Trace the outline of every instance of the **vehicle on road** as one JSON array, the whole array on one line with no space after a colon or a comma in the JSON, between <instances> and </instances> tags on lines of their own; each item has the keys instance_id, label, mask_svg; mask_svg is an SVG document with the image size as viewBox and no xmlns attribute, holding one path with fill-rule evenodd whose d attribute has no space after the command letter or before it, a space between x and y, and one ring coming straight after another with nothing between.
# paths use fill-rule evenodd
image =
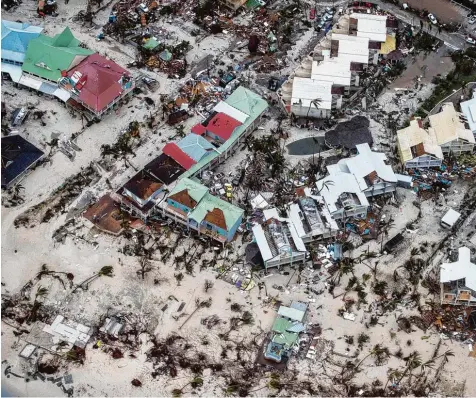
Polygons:
<instances>
[{"instance_id":1,"label":"vehicle on road","mask_svg":"<svg viewBox=\"0 0 476 398\"><path fill-rule=\"evenodd\" d=\"M475 39L471 37L467 37L466 40L467 43L472 45L476 45L476 41Z\"/></svg>"},{"instance_id":2,"label":"vehicle on road","mask_svg":"<svg viewBox=\"0 0 476 398\"><path fill-rule=\"evenodd\" d=\"M429 13L428 16L428 18L432 24L436 25L438 22L435 16L431 13Z\"/></svg>"},{"instance_id":3,"label":"vehicle on road","mask_svg":"<svg viewBox=\"0 0 476 398\"><path fill-rule=\"evenodd\" d=\"M468 18L468 24L474 24L476 21L476 16L474 15Z\"/></svg>"}]
</instances>

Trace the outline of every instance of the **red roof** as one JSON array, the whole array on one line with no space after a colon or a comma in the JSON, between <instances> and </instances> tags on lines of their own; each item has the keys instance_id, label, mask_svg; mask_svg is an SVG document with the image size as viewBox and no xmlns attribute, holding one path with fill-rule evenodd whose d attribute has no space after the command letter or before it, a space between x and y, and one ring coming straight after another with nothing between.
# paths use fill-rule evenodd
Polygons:
<instances>
[{"instance_id":1,"label":"red roof","mask_svg":"<svg viewBox=\"0 0 476 398\"><path fill-rule=\"evenodd\" d=\"M189 170L196 162L179 148L176 144L172 142L165 145L163 149L163 153L164 153L175 161L185 169Z\"/></svg>"},{"instance_id":2,"label":"red roof","mask_svg":"<svg viewBox=\"0 0 476 398\"><path fill-rule=\"evenodd\" d=\"M203 135L206 131L206 127L201 124L197 124L192 127L191 132L196 134L199 135Z\"/></svg>"},{"instance_id":3,"label":"red roof","mask_svg":"<svg viewBox=\"0 0 476 398\"><path fill-rule=\"evenodd\" d=\"M228 140L233 132L235 128L241 125L241 123L235 119L225 114L220 112L215 115L208 123L206 130L211 133L216 135L224 140Z\"/></svg>"},{"instance_id":4,"label":"red roof","mask_svg":"<svg viewBox=\"0 0 476 398\"><path fill-rule=\"evenodd\" d=\"M75 67L68 71L68 77L72 77L75 72L79 72L82 74L81 83L82 87L79 94L80 100L97 112L104 110L114 99L122 94L123 88L119 82L123 75L130 76L129 72L112 61L107 59L96 53L85 59Z\"/></svg>"}]
</instances>

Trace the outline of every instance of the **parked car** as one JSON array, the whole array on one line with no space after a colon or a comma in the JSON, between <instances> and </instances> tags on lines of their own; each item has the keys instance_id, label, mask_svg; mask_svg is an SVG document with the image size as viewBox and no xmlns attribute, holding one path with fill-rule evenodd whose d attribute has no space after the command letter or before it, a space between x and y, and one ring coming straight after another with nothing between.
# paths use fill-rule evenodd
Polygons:
<instances>
[{"instance_id":1,"label":"parked car","mask_svg":"<svg viewBox=\"0 0 476 398\"><path fill-rule=\"evenodd\" d=\"M476 41L475 39L471 37L467 37L466 40L467 43L472 45L476 45Z\"/></svg>"},{"instance_id":2,"label":"parked car","mask_svg":"<svg viewBox=\"0 0 476 398\"><path fill-rule=\"evenodd\" d=\"M328 13L327 13L323 16L323 20L326 21L328 21L333 19L333 15Z\"/></svg>"},{"instance_id":3,"label":"parked car","mask_svg":"<svg viewBox=\"0 0 476 398\"><path fill-rule=\"evenodd\" d=\"M476 16L474 15L468 18L468 24L474 24L476 21Z\"/></svg>"},{"instance_id":4,"label":"parked car","mask_svg":"<svg viewBox=\"0 0 476 398\"><path fill-rule=\"evenodd\" d=\"M326 21L323 17L319 22L319 23L316 24L316 28L315 26L316 31L320 32L322 30L326 23Z\"/></svg>"},{"instance_id":5,"label":"parked car","mask_svg":"<svg viewBox=\"0 0 476 398\"><path fill-rule=\"evenodd\" d=\"M310 20L314 20L316 17L316 10L315 8L311 8L310 10L309 17Z\"/></svg>"},{"instance_id":6,"label":"parked car","mask_svg":"<svg viewBox=\"0 0 476 398\"><path fill-rule=\"evenodd\" d=\"M438 22L435 16L431 13L429 13L428 16L428 18L432 24L436 25Z\"/></svg>"}]
</instances>

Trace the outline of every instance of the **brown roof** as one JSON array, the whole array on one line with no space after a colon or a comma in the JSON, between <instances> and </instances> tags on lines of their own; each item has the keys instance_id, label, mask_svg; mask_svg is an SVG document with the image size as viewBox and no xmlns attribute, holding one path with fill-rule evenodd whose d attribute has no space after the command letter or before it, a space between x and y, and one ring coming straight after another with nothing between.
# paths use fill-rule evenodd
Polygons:
<instances>
[{"instance_id":1,"label":"brown roof","mask_svg":"<svg viewBox=\"0 0 476 398\"><path fill-rule=\"evenodd\" d=\"M168 197L178 203L182 204L190 209L194 209L196 205L198 203L194 200L192 198L188 193L187 189L185 189L170 196Z\"/></svg>"},{"instance_id":2,"label":"brown roof","mask_svg":"<svg viewBox=\"0 0 476 398\"><path fill-rule=\"evenodd\" d=\"M116 203L109 195L105 195L96 203L89 207L83 215L87 219L90 221L101 230L118 235L123 229L121 225L122 217L119 209Z\"/></svg>"},{"instance_id":3,"label":"brown roof","mask_svg":"<svg viewBox=\"0 0 476 398\"><path fill-rule=\"evenodd\" d=\"M372 171L371 173L366 176L366 178L371 182L372 186L374 181L377 177L377 173L376 171Z\"/></svg>"},{"instance_id":4,"label":"brown roof","mask_svg":"<svg viewBox=\"0 0 476 398\"><path fill-rule=\"evenodd\" d=\"M426 153L423 142L418 144L412 147L411 148L412 154L414 154L414 157L418 157L423 155Z\"/></svg>"},{"instance_id":5,"label":"brown roof","mask_svg":"<svg viewBox=\"0 0 476 398\"><path fill-rule=\"evenodd\" d=\"M124 188L143 200L147 199L155 192L161 188L163 184L153 177L149 175L146 172L142 171L135 176L124 185Z\"/></svg>"},{"instance_id":6,"label":"brown roof","mask_svg":"<svg viewBox=\"0 0 476 398\"><path fill-rule=\"evenodd\" d=\"M206 221L226 231L227 231L227 228L224 214L222 210L217 208L212 209L214 210L208 212L204 219Z\"/></svg>"}]
</instances>

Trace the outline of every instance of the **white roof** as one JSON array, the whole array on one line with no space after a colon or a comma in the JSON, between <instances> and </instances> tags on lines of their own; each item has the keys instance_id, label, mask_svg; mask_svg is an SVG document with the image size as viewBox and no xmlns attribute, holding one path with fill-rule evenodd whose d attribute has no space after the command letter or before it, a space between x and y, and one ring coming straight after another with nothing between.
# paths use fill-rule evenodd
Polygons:
<instances>
[{"instance_id":1,"label":"white roof","mask_svg":"<svg viewBox=\"0 0 476 398\"><path fill-rule=\"evenodd\" d=\"M450 208L444 216L443 216L441 221L451 226L455 224L459 218L460 218L461 214L453 209Z\"/></svg>"},{"instance_id":2,"label":"white roof","mask_svg":"<svg viewBox=\"0 0 476 398\"><path fill-rule=\"evenodd\" d=\"M273 258L273 256L265 235L263 228L259 225L255 225L252 227L252 231L258 245L261 254L264 261L267 261Z\"/></svg>"},{"instance_id":3,"label":"white roof","mask_svg":"<svg viewBox=\"0 0 476 398\"><path fill-rule=\"evenodd\" d=\"M461 102L460 104L463 115L464 114L467 119L469 126L473 133L474 134L476 134L476 97L473 97L473 98L467 101Z\"/></svg>"},{"instance_id":4,"label":"white roof","mask_svg":"<svg viewBox=\"0 0 476 398\"><path fill-rule=\"evenodd\" d=\"M386 42L386 37L387 29L386 24L387 16L371 14L354 13L350 15L350 18L358 19L357 30L357 37L364 37L368 38L372 41Z\"/></svg>"},{"instance_id":5,"label":"white roof","mask_svg":"<svg viewBox=\"0 0 476 398\"><path fill-rule=\"evenodd\" d=\"M352 193L357 196L361 205L368 206L369 204L368 200L365 195L361 190L354 175L346 172L341 171L338 165L331 165L326 167L330 174L330 175L316 182L316 185L326 204L330 212L333 213L338 210L336 204L340 196L344 193ZM323 185L326 183L330 183L325 186Z\"/></svg>"},{"instance_id":6,"label":"white roof","mask_svg":"<svg viewBox=\"0 0 476 398\"><path fill-rule=\"evenodd\" d=\"M295 321L302 322L303 318L304 318L305 312L294 308L284 306L280 306L279 310L278 311L278 315L288 318Z\"/></svg>"},{"instance_id":7,"label":"white roof","mask_svg":"<svg viewBox=\"0 0 476 398\"><path fill-rule=\"evenodd\" d=\"M300 211L301 211L298 204L296 203L292 203L289 208L289 217L294 225L299 236L302 237L306 235L302 221L300 216L299 215Z\"/></svg>"},{"instance_id":8,"label":"white roof","mask_svg":"<svg viewBox=\"0 0 476 398\"><path fill-rule=\"evenodd\" d=\"M458 261L453 263L443 263L440 267L440 283L445 283L465 278L465 286L473 290L476 290L476 264L470 262L470 257L471 253L469 248L465 247L460 247L458 250Z\"/></svg>"},{"instance_id":9,"label":"white roof","mask_svg":"<svg viewBox=\"0 0 476 398\"><path fill-rule=\"evenodd\" d=\"M340 160L338 163L342 171L350 173L354 175L361 190L365 190L369 187L364 178L375 171L378 177L384 181L396 183L397 179L391 166L385 164L386 156L384 153L375 152L371 151L369 145L367 143L356 145L358 155L354 157Z\"/></svg>"},{"instance_id":10,"label":"white roof","mask_svg":"<svg viewBox=\"0 0 476 398\"><path fill-rule=\"evenodd\" d=\"M351 82L350 60L344 58L337 57L332 58L325 58L324 61L319 62L315 61L312 62L311 78L317 81L321 81L330 82L337 85L349 86Z\"/></svg>"},{"instance_id":11,"label":"white roof","mask_svg":"<svg viewBox=\"0 0 476 398\"><path fill-rule=\"evenodd\" d=\"M332 40L339 40L338 54L338 58L347 60L350 62L355 62L367 64L369 56L369 39L365 37L352 36L348 35L340 34L336 34L332 33Z\"/></svg>"},{"instance_id":12,"label":"white roof","mask_svg":"<svg viewBox=\"0 0 476 398\"><path fill-rule=\"evenodd\" d=\"M22 70L21 66L1 62L1 72L8 73L13 81L17 83L18 83L22 75Z\"/></svg>"},{"instance_id":13,"label":"white roof","mask_svg":"<svg viewBox=\"0 0 476 398\"><path fill-rule=\"evenodd\" d=\"M235 108L224 101L220 101L213 109L215 111L224 113L229 116L242 123L246 123L245 122L249 116Z\"/></svg>"},{"instance_id":14,"label":"white roof","mask_svg":"<svg viewBox=\"0 0 476 398\"><path fill-rule=\"evenodd\" d=\"M253 209L259 208L260 209L264 209L269 206L268 202L265 199L261 194L258 194L255 198L251 199L250 203L251 203Z\"/></svg>"},{"instance_id":15,"label":"white roof","mask_svg":"<svg viewBox=\"0 0 476 398\"><path fill-rule=\"evenodd\" d=\"M298 103L305 107L312 106L310 102L318 98L320 102L318 109L325 109L330 110L332 102L332 82L320 81L307 78L295 77L293 80L293 84L291 104L294 105Z\"/></svg>"},{"instance_id":16,"label":"white roof","mask_svg":"<svg viewBox=\"0 0 476 398\"><path fill-rule=\"evenodd\" d=\"M429 116L429 121L431 126L435 131L438 145L442 145L457 139L462 139L474 144L475 142L475 138L471 130L467 129L464 123L460 118L460 113L455 110L453 103L449 102L443 104L441 112L434 115Z\"/></svg>"}]
</instances>

